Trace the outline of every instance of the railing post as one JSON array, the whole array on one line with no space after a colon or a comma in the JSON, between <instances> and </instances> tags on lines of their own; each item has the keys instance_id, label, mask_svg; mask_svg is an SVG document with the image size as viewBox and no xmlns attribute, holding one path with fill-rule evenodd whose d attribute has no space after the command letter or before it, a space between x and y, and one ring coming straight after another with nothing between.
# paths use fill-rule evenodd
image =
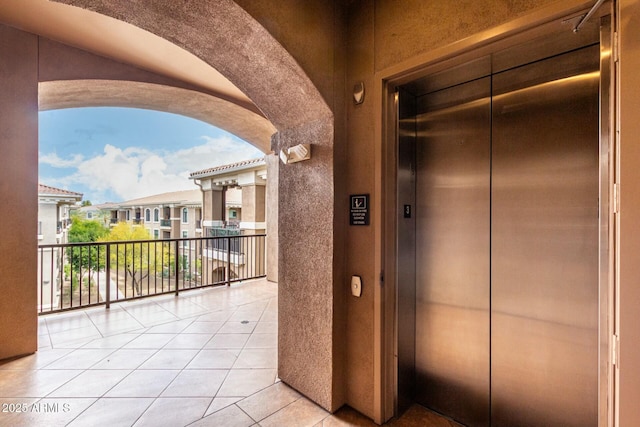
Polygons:
<instances>
[{"instance_id":1,"label":"railing post","mask_svg":"<svg viewBox=\"0 0 640 427\"><path fill-rule=\"evenodd\" d=\"M229 233L226 237L227 243L227 265L226 278L227 286L230 286L231 278L231 260L230 262L231 256L231 239L229 235Z\"/></svg>"},{"instance_id":2,"label":"railing post","mask_svg":"<svg viewBox=\"0 0 640 427\"><path fill-rule=\"evenodd\" d=\"M177 239L175 242L175 258L174 256L175 263L174 261L175 269L175 295L178 296L179 292L179 276L178 272L179 262L179 242Z\"/></svg>"},{"instance_id":3,"label":"railing post","mask_svg":"<svg viewBox=\"0 0 640 427\"><path fill-rule=\"evenodd\" d=\"M110 294L111 282L111 263L110 259L111 245L106 243L106 261L105 265L106 275L106 309L110 309L110 304L111 298Z\"/></svg>"}]
</instances>

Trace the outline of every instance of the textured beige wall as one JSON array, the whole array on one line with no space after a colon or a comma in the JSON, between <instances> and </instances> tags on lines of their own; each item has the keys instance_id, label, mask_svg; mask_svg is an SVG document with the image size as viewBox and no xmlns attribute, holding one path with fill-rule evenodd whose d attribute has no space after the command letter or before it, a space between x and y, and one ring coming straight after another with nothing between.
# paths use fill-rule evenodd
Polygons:
<instances>
[{"instance_id":1,"label":"textured beige wall","mask_svg":"<svg viewBox=\"0 0 640 427\"><path fill-rule=\"evenodd\" d=\"M312 142L312 160L279 167L279 354L279 377L327 409L336 410L345 403L344 385L345 335L344 330L346 318L345 301L349 286L343 273L346 211L345 161L344 68L344 50L342 2L321 0L237 0L239 4L267 29L298 63L316 87L333 113L335 120L319 121L304 128L279 128L280 133L274 137L274 146L286 147L305 142Z\"/></svg>"},{"instance_id":2,"label":"textured beige wall","mask_svg":"<svg viewBox=\"0 0 640 427\"><path fill-rule=\"evenodd\" d=\"M279 186L278 179L278 172L280 161L277 155L266 155L265 159L267 167L266 200L266 212L267 234L266 240L267 252L266 256L267 260L267 280L274 282L278 282L278 190Z\"/></svg>"},{"instance_id":3,"label":"textured beige wall","mask_svg":"<svg viewBox=\"0 0 640 427\"><path fill-rule=\"evenodd\" d=\"M0 145L2 152L0 159L0 191L4 206L0 230L0 322L0 359L31 353L37 350L37 314L36 309L37 249L38 170L37 162L38 130L37 63L37 37L0 24L0 90Z\"/></svg>"},{"instance_id":4,"label":"textured beige wall","mask_svg":"<svg viewBox=\"0 0 640 427\"><path fill-rule=\"evenodd\" d=\"M448 1L434 0L406 0L400 1L382 0L375 2L375 70L381 70L411 57L457 41L494 26L507 22L528 13L532 10L559 0L489 0L485 1L469 0Z\"/></svg>"},{"instance_id":5,"label":"textured beige wall","mask_svg":"<svg viewBox=\"0 0 640 427\"><path fill-rule=\"evenodd\" d=\"M620 358L620 427L640 425L640 348L640 183L640 106L640 0L619 0L620 12L620 118L621 122L620 135L620 228Z\"/></svg>"},{"instance_id":6,"label":"textured beige wall","mask_svg":"<svg viewBox=\"0 0 640 427\"><path fill-rule=\"evenodd\" d=\"M373 336L374 290L378 283L378 273L374 271L374 228L373 220L370 226L348 226L346 236L347 274L361 276L363 285L361 298L347 295L347 375L345 379L348 405L373 418L374 408L374 386L373 379L374 365ZM348 126L348 165L345 183L349 194L370 194L374 197L375 178L374 173L374 128L371 124L375 117L373 94L374 82L374 0L365 0L352 4L348 11L349 29L347 37L348 51L347 87L351 89L359 80L365 83L365 102L356 106L350 98L347 103ZM379 212L372 211L371 215L378 216Z\"/></svg>"},{"instance_id":7,"label":"textured beige wall","mask_svg":"<svg viewBox=\"0 0 640 427\"><path fill-rule=\"evenodd\" d=\"M263 185L248 185L242 187L242 214L241 221L246 222L265 222L265 205L266 187Z\"/></svg>"}]
</instances>

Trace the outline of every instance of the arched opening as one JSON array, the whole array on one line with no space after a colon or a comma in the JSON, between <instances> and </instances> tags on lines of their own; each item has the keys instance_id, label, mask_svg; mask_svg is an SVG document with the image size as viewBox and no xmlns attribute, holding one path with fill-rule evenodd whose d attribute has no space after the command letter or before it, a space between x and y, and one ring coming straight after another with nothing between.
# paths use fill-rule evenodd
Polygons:
<instances>
[{"instance_id":1,"label":"arched opening","mask_svg":"<svg viewBox=\"0 0 640 427\"><path fill-rule=\"evenodd\" d=\"M279 377L327 409L334 410L343 404L341 387L336 385L341 362L334 354L340 351L335 337L339 328L331 313L335 311L334 245L333 114L314 85L287 51L252 17L232 1L196 4L127 4L125 8L117 1L106 1L98 5L89 1L71 1L59 2L78 7L63 6L54 2L31 0L24 9L43 7L57 8L63 16L68 13L74 17L73 22L103 22L100 28L106 31L114 21L131 24L126 30L137 29L158 38L172 41L175 45L201 59L225 76L247 99L241 99L227 92L218 96L257 114L262 114L277 131L271 139L271 150L275 152L303 143L312 144L312 157L310 161L280 167L275 155L268 160L271 175L278 177L279 195L278 235L282 237L279 244L279 299L280 309L279 340ZM43 40L29 38L29 48L36 58L28 66L40 67L39 81L44 95L49 85L51 93L68 94L63 85L55 83L90 79L123 81L94 68L80 68L86 75L61 66L59 77L46 76L36 46ZM45 35L79 47L83 45L82 32L65 21L66 28L32 28L32 33ZM110 53L124 62L149 70L153 64L140 65L133 56L122 55L111 45L102 54ZM33 346L34 336L23 340L1 357L23 353ZM161 67L152 71L174 80L180 77ZM25 175L32 184L36 175L30 169ZM181 88L193 89L198 82L190 81ZM97 39L111 40L108 35L101 33ZM21 27L29 32L30 27L22 22ZM201 90L210 96L214 89ZM33 191L25 193L24 197L33 196ZM172 108L165 105L156 108L167 109ZM24 277L33 277L33 273L27 273ZM300 333L301 327L310 333ZM29 270L14 272L19 275ZM12 324L7 323L7 334ZM33 296L24 296L27 301Z\"/></svg>"}]
</instances>

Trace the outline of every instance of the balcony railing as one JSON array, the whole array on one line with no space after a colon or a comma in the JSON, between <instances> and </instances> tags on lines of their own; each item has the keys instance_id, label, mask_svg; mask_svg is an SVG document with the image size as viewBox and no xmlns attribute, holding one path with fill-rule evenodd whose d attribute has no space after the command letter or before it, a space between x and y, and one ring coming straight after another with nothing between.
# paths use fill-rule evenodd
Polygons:
<instances>
[{"instance_id":1,"label":"balcony railing","mask_svg":"<svg viewBox=\"0 0 640 427\"><path fill-rule=\"evenodd\" d=\"M265 246L266 234L259 235L206 237L173 239L40 245L38 249L38 312L42 314L105 304L108 309L111 303L163 294L178 293L184 290L230 284L235 282L266 276Z\"/></svg>"},{"instance_id":2,"label":"balcony railing","mask_svg":"<svg viewBox=\"0 0 640 427\"><path fill-rule=\"evenodd\" d=\"M162 219L160 222L161 227L171 227L171 220L169 219Z\"/></svg>"},{"instance_id":3,"label":"balcony railing","mask_svg":"<svg viewBox=\"0 0 640 427\"><path fill-rule=\"evenodd\" d=\"M119 222L119 218L110 218L110 224L117 224Z\"/></svg>"}]
</instances>

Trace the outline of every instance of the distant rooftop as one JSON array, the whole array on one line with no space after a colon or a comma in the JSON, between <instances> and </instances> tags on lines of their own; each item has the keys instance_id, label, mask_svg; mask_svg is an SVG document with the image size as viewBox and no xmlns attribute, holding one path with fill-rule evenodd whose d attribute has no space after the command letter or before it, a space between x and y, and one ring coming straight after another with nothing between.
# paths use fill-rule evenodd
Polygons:
<instances>
[{"instance_id":1,"label":"distant rooftop","mask_svg":"<svg viewBox=\"0 0 640 427\"><path fill-rule=\"evenodd\" d=\"M76 198L81 199L83 195L82 193L75 192L57 188L49 186L39 183L38 194L40 196L63 196Z\"/></svg>"},{"instance_id":2,"label":"distant rooftop","mask_svg":"<svg viewBox=\"0 0 640 427\"><path fill-rule=\"evenodd\" d=\"M190 178L199 178L217 174L220 173L229 172L237 170L247 169L251 167L265 165L265 161L263 157L247 160L246 160L235 163L219 166L214 167L202 170L193 172L190 174Z\"/></svg>"},{"instance_id":3,"label":"distant rooftop","mask_svg":"<svg viewBox=\"0 0 640 427\"><path fill-rule=\"evenodd\" d=\"M113 204L113 206L125 207L129 207L147 205L170 204L181 205L193 205L202 203L202 194L199 188L192 190L187 190L163 193L126 201L121 203Z\"/></svg>"}]
</instances>

